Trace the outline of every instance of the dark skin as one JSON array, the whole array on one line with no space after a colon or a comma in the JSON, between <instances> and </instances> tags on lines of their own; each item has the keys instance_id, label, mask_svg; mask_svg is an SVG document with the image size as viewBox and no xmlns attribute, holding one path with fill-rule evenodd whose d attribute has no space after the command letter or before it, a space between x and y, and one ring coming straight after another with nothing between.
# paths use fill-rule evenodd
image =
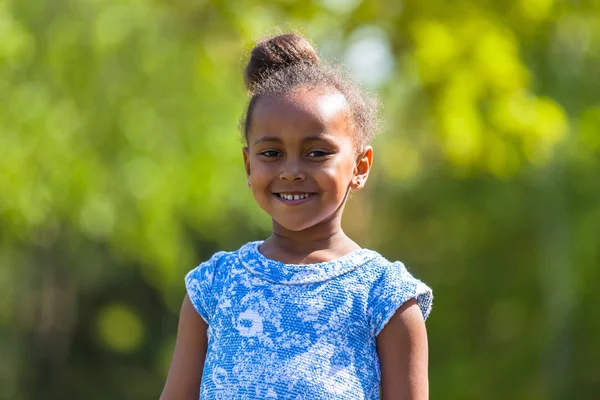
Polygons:
<instances>
[{"instance_id":1,"label":"dark skin","mask_svg":"<svg viewBox=\"0 0 600 400\"><path fill-rule=\"evenodd\" d=\"M333 90L321 89L317 90L299 89L293 93L275 98L264 98L255 107L247 139L249 144L243 151L248 183L258 204L273 218L273 234L260 245L261 253L271 259L292 264L306 264L331 261L360 248L341 229L342 214L349 190L359 190L364 187L372 164L373 151L370 146L357 151L353 134L348 125L348 109L343 96ZM377 337L377 349L381 366L381 386L383 400L408 399L428 399L428 350L425 323L414 298L401 306ZM198 399L202 371L207 348L206 323L195 310L186 294L181 310L178 335L174 355L161 400ZM283 196L291 196L293 200L288 200ZM294 195L305 198L293 199Z\"/></svg>"}]
</instances>

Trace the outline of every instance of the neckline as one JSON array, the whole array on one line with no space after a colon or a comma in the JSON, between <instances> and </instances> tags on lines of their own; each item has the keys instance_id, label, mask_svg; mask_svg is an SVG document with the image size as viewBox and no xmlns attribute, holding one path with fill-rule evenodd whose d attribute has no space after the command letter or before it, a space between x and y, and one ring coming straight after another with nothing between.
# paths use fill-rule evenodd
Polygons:
<instances>
[{"instance_id":1,"label":"neckline","mask_svg":"<svg viewBox=\"0 0 600 400\"><path fill-rule=\"evenodd\" d=\"M363 248L355 250L343 256L333 260L325 262L309 264L286 264L266 257L259 251L259 247L264 241L250 242L241 247L238 253L238 257L244 268L254 275L273 283L288 285L306 284L324 282L352 271L378 256L377 252Z\"/></svg>"}]
</instances>

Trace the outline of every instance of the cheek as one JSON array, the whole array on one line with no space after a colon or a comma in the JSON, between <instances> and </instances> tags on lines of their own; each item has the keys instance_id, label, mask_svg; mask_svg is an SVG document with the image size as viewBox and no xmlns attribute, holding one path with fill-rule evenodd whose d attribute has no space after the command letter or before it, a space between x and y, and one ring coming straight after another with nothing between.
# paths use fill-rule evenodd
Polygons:
<instances>
[{"instance_id":1,"label":"cheek","mask_svg":"<svg viewBox=\"0 0 600 400\"><path fill-rule=\"evenodd\" d=\"M350 183L352 176L352 165L348 165L347 163L338 163L337 165L333 165L327 168L322 170L322 179L324 184L338 197L344 196L347 188Z\"/></svg>"},{"instance_id":2,"label":"cheek","mask_svg":"<svg viewBox=\"0 0 600 400\"><path fill-rule=\"evenodd\" d=\"M252 179L253 185L255 181L257 184L262 183L269 178L269 170L270 172L269 166L261 162L250 162L250 175Z\"/></svg>"}]
</instances>

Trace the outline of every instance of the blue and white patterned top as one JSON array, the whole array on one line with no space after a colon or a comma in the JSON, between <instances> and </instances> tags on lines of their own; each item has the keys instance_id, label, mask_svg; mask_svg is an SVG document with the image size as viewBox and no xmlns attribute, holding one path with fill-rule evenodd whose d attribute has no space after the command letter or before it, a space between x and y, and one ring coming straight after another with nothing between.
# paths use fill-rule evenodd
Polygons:
<instances>
[{"instance_id":1,"label":"blue and white patterned top","mask_svg":"<svg viewBox=\"0 0 600 400\"><path fill-rule=\"evenodd\" d=\"M286 264L266 258L257 250L261 242L251 242L232 252L220 252L188 273L185 280L189 297L195 308L208 325L208 346L202 378L200 399L379 399L380 366L376 350L376 337L398 308L409 299L415 297L425 319L431 310L432 289L413 277L401 262L390 262L374 251L362 248L330 262L301 265Z\"/></svg>"}]
</instances>

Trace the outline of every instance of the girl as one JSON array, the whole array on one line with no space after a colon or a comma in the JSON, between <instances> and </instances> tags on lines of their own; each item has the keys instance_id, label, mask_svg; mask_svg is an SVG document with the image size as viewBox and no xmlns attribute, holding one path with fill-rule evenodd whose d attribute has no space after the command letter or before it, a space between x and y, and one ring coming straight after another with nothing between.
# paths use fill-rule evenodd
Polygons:
<instances>
[{"instance_id":1,"label":"girl","mask_svg":"<svg viewBox=\"0 0 600 400\"><path fill-rule=\"evenodd\" d=\"M234 252L220 252L188 273L185 279L187 294L182 305L176 345L162 399L344 399L378 399L381 392L384 399L428 399L428 348L424 321L431 308L432 292L426 285L412 277L402 263L389 261L374 251L362 248L341 231L341 218L349 191L364 188L372 165L373 151L369 144L375 132L376 106L347 76L336 69L319 63L315 49L303 38L295 34L285 34L260 42L254 48L245 71L245 81L251 96L243 126L245 142L243 156L249 186L258 205L272 217L273 233L267 240L248 243Z\"/></svg>"}]
</instances>

